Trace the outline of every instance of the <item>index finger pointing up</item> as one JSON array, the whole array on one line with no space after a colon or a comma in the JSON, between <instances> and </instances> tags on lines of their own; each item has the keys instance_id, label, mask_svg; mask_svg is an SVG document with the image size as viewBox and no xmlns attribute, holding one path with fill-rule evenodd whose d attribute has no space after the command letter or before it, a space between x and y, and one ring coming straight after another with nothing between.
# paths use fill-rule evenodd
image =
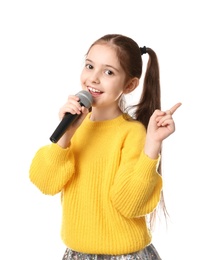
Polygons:
<instances>
[{"instance_id":1,"label":"index finger pointing up","mask_svg":"<svg viewBox=\"0 0 218 260\"><path fill-rule=\"evenodd\" d=\"M171 112L171 116L182 104L183 103L179 103L175 104L169 111Z\"/></svg>"}]
</instances>

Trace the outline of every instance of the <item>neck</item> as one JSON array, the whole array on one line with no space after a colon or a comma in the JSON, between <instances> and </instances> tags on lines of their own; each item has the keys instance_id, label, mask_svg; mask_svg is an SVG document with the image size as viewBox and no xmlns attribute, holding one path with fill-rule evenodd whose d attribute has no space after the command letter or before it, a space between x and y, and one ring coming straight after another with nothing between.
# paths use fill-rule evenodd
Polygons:
<instances>
[{"instance_id":1,"label":"neck","mask_svg":"<svg viewBox=\"0 0 218 260\"><path fill-rule=\"evenodd\" d=\"M108 109L106 110L98 108L92 107L92 111L91 113L90 120L95 121L101 121L110 120L115 118L119 116L123 113L120 109L121 108L118 108L114 110L108 110Z\"/></svg>"}]
</instances>

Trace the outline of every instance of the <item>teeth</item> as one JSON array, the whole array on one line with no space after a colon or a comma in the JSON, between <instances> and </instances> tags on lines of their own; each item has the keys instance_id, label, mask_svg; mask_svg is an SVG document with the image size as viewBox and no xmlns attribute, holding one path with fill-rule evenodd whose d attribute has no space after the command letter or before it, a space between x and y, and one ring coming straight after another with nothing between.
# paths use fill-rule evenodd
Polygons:
<instances>
[{"instance_id":1,"label":"teeth","mask_svg":"<svg viewBox=\"0 0 218 260\"><path fill-rule=\"evenodd\" d=\"M102 92L98 90L93 88L89 87L89 90L92 92L99 93Z\"/></svg>"}]
</instances>

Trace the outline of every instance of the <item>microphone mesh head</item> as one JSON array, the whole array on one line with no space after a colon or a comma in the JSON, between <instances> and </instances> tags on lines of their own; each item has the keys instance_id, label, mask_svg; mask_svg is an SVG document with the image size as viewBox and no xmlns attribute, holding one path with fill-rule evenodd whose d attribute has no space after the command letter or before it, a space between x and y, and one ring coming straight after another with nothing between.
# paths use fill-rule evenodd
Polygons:
<instances>
[{"instance_id":1,"label":"microphone mesh head","mask_svg":"<svg viewBox=\"0 0 218 260\"><path fill-rule=\"evenodd\" d=\"M81 102L83 106L84 105L87 108L89 109L91 106L93 102L93 98L91 94L87 91L85 90L83 90L79 92L75 95L78 96L80 99L80 104Z\"/></svg>"}]
</instances>

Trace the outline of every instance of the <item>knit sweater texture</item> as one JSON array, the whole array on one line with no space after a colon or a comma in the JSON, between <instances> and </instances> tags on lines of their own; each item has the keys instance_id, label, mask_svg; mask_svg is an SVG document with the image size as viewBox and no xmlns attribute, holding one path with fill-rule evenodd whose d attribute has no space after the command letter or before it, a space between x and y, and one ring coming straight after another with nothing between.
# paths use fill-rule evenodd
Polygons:
<instances>
[{"instance_id":1,"label":"knit sweater texture","mask_svg":"<svg viewBox=\"0 0 218 260\"><path fill-rule=\"evenodd\" d=\"M42 193L49 195L61 193L62 215L61 236L66 246L78 252L93 254L125 254L137 251L142 249L151 242L151 235L147 227L145 216L153 211L159 202L162 188L162 178L157 171L159 159L150 159L143 151L146 135L145 126L134 120L129 120L126 113L112 120L100 121L91 121L89 113L74 135L68 148L64 149L53 143L41 147L36 153L30 165L29 177L32 183L37 186Z\"/></svg>"}]
</instances>

